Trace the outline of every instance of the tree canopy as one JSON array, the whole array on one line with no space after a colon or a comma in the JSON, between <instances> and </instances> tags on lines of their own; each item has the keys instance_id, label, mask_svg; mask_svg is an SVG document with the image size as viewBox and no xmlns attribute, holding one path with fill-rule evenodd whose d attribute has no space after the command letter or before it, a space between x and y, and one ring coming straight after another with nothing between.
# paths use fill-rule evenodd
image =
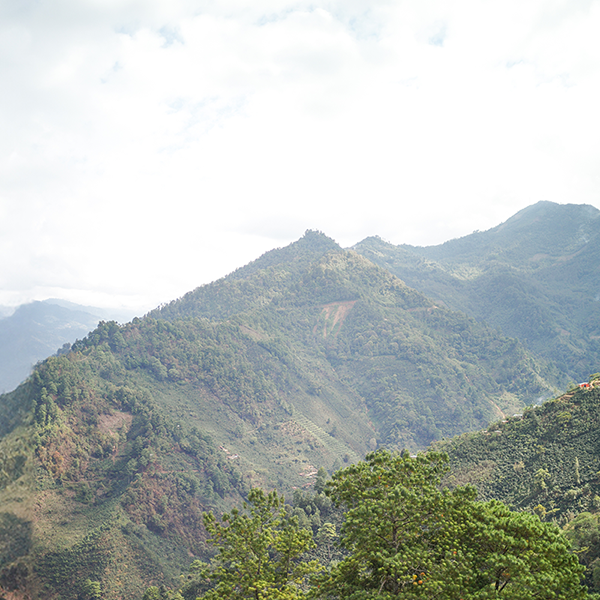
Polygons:
<instances>
[{"instance_id":1,"label":"tree canopy","mask_svg":"<svg viewBox=\"0 0 600 600\"><path fill-rule=\"evenodd\" d=\"M311 531L299 527L297 518L291 515L285 505L283 497L274 491L267 494L258 487L250 491L244 511L235 510L222 516L220 523L212 512L204 515L205 526L210 536L209 541L218 548L218 555L209 565L197 562L192 566L211 584L212 589L200 597L209 600L234 599L275 600L298 600L306 596L300 587L308 575L319 569L315 561L304 562L299 559L314 544Z\"/></svg>"},{"instance_id":2,"label":"tree canopy","mask_svg":"<svg viewBox=\"0 0 600 600\"><path fill-rule=\"evenodd\" d=\"M289 600L311 599L330 600L390 600L395 598L441 600L584 600L590 597L582 583L584 566L580 565L568 539L555 524L541 522L537 515L526 512L514 512L499 501L477 502L475 489L469 486L441 490L440 479L447 469L448 455L434 451L412 457L407 454L380 451L367 455L365 460L336 472L324 488L336 506L345 512L340 532L341 560L331 560L325 569L306 559L306 552L314 547L311 530L302 528L277 492L266 493L257 488L251 490L244 510L225 514L220 521L211 513L204 514L205 525L218 554L210 565L196 561L191 568L197 575L193 588L180 590L184 598L218 599ZM335 538L335 527L329 522L330 538Z\"/></svg>"},{"instance_id":3,"label":"tree canopy","mask_svg":"<svg viewBox=\"0 0 600 600\"><path fill-rule=\"evenodd\" d=\"M574 600L587 597L585 588L580 584L582 569L557 525L541 522L535 514L513 512L498 501L478 502L473 487L460 487L451 491L439 489L440 476L446 471L447 458L445 454L432 452L414 457L381 451L367 456L366 460L336 472L327 488L334 502L345 509L345 521L341 531L341 543L349 554L322 579L316 597L361 600L369 598L435 598L473 600L500 598L523 600L532 598Z\"/></svg>"}]
</instances>

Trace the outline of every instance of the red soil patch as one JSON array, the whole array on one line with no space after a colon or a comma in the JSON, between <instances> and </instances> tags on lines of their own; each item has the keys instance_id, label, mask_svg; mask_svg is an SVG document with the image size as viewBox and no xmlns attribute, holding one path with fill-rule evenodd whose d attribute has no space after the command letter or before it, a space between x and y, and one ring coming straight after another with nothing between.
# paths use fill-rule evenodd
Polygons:
<instances>
[{"instance_id":1,"label":"red soil patch","mask_svg":"<svg viewBox=\"0 0 600 600\"><path fill-rule=\"evenodd\" d=\"M347 316L352 309L356 301L346 301L342 302L335 302L324 305L322 309L321 316L324 321L323 330L323 338L327 337L327 335L332 334L337 327L336 335ZM312 331L316 334L319 326L317 323Z\"/></svg>"}]
</instances>

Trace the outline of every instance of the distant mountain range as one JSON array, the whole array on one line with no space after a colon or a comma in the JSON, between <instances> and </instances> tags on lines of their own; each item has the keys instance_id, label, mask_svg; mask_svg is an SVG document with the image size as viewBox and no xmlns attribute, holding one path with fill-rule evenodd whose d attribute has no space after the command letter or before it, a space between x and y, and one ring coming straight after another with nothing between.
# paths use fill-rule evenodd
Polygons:
<instances>
[{"instance_id":1,"label":"distant mountain range","mask_svg":"<svg viewBox=\"0 0 600 600\"><path fill-rule=\"evenodd\" d=\"M331 472L382 446L418 452L434 442L450 449L457 479L473 464L493 477L470 477L489 496L500 490L506 475L485 462L484 446L491 462L520 470L520 459L492 457L492 451L527 431L537 453L552 446L533 436L535 418L544 422L543 432L577 420L577 402L555 413L556 401L529 413L527 408L553 396L563 382L596 370L594 282L598 272L592 257L598 245L596 209L540 203L495 229L429 248L394 246L372 237L346 251L321 232L309 231L296 243L270 252L226 277L123 325L107 320L70 346L36 365L32 375L14 391L0 396L0 586L21 597L75 600L84 594L86 580L99 582L104 599L139 599L147 585L174 584L192 559L209 555L200 515L206 509L224 510L239 502L252 486L275 487L288 496L311 485L320 466ZM54 323L59 331L87 325L82 316L61 313L58 305L38 306L23 309L23 323ZM461 459L461 442L449 438L488 426L496 422ZM590 482L597 458L580 458L580 479ZM594 494L586 489L580 507L594 506ZM525 469L542 468L530 457L521 459Z\"/></svg>"},{"instance_id":2,"label":"distant mountain range","mask_svg":"<svg viewBox=\"0 0 600 600\"><path fill-rule=\"evenodd\" d=\"M404 245L395 246L375 237L366 238L352 249L400 278L408 285L452 310L462 312L499 329L505 336L516 338L539 359L548 363L547 379L560 387L587 377L587 371L600 360L600 211L590 205L563 205L542 201L521 211L501 225L435 246L419 247ZM101 320L129 321L134 312L78 305L63 300L53 299L16 307L0 307L0 391L10 391L27 377L36 363L85 335Z\"/></svg>"},{"instance_id":3,"label":"distant mountain range","mask_svg":"<svg viewBox=\"0 0 600 600\"><path fill-rule=\"evenodd\" d=\"M62 300L55 299L25 304L16 308L0 307L0 392L11 391L30 374L34 365L54 353L66 344L68 345L85 336L103 319L117 319L123 323L131 318L133 314L121 311L79 305Z\"/></svg>"}]
</instances>

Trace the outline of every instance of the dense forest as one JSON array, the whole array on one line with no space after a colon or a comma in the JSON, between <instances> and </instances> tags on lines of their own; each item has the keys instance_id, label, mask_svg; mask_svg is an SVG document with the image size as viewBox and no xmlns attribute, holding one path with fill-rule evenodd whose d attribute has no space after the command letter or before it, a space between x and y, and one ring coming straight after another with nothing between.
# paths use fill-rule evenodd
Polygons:
<instances>
[{"instance_id":1,"label":"dense forest","mask_svg":"<svg viewBox=\"0 0 600 600\"><path fill-rule=\"evenodd\" d=\"M600 422L600 374L593 374L590 383L579 386L538 407L526 409L524 413L504 421L493 423L484 431L466 434L436 445L450 454L451 471L444 480L448 486L471 484L477 487L480 499L500 499L513 509L537 514L542 520L561 525L575 544L579 555L587 568L586 581L591 588L600 592L600 533L597 515L600 505L600 449L598 445Z\"/></svg>"}]
</instances>

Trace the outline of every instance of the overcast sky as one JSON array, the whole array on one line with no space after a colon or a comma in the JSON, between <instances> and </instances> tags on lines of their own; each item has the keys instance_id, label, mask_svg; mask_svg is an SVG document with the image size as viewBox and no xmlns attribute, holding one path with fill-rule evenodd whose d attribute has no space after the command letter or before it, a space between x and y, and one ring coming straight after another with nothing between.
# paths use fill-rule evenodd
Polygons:
<instances>
[{"instance_id":1,"label":"overcast sky","mask_svg":"<svg viewBox=\"0 0 600 600\"><path fill-rule=\"evenodd\" d=\"M291 243L309 229L319 229L346 247L374 234L391 242L428 245L494 226L539 200L600 205L600 0L0 0L0 305L56 296L84 304L152 307L220 277L273 248Z\"/></svg>"}]
</instances>

